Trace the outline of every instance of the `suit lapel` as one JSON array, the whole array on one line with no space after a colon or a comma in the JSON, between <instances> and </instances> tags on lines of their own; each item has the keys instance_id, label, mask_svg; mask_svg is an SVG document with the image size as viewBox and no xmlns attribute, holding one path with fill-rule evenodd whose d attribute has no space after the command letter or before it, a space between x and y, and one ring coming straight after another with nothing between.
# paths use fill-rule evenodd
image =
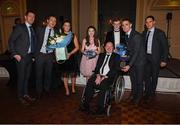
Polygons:
<instances>
[{"instance_id":1,"label":"suit lapel","mask_svg":"<svg viewBox=\"0 0 180 125\"><path fill-rule=\"evenodd\" d=\"M40 46L41 48L44 41L45 31L46 27L43 27L41 31L40 30L41 37L39 38L41 38L39 42L40 42Z\"/></svg>"},{"instance_id":2,"label":"suit lapel","mask_svg":"<svg viewBox=\"0 0 180 125\"><path fill-rule=\"evenodd\" d=\"M26 41L30 42L30 38L28 29L25 23L24 22L22 26L27 35L28 40Z\"/></svg>"},{"instance_id":3,"label":"suit lapel","mask_svg":"<svg viewBox=\"0 0 180 125\"><path fill-rule=\"evenodd\" d=\"M128 44L131 44L132 38L134 37L135 33L136 32L132 30L129 37L128 42Z\"/></svg>"},{"instance_id":4,"label":"suit lapel","mask_svg":"<svg viewBox=\"0 0 180 125\"><path fill-rule=\"evenodd\" d=\"M112 53L112 54L109 61L109 68L111 68L113 64L114 58L113 60L114 56L114 53Z\"/></svg>"},{"instance_id":5,"label":"suit lapel","mask_svg":"<svg viewBox=\"0 0 180 125\"><path fill-rule=\"evenodd\" d=\"M154 31L152 42L152 47L153 45L154 42L153 41L155 41L157 32L157 29L155 27Z\"/></svg>"},{"instance_id":6,"label":"suit lapel","mask_svg":"<svg viewBox=\"0 0 180 125\"><path fill-rule=\"evenodd\" d=\"M22 25L26 33L27 32L29 34L28 28L27 27L25 23Z\"/></svg>"},{"instance_id":7,"label":"suit lapel","mask_svg":"<svg viewBox=\"0 0 180 125\"><path fill-rule=\"evenodd\" d=\"M111 38L112 36L111 40L113 41L110 42L114 42L114 31L111 31Z\"/></svg>"},{"instance_id":8,"label":"suit lapel","mask_svg":"<svg viewBox=\"0 0 180 125\"><path fill-rule=\"evenodd\" d=\"M101 60L102 58L101 63L101 67L103 63L106 55L106 53L103 53L102 57Z\"/></svg>"}]
</instances>

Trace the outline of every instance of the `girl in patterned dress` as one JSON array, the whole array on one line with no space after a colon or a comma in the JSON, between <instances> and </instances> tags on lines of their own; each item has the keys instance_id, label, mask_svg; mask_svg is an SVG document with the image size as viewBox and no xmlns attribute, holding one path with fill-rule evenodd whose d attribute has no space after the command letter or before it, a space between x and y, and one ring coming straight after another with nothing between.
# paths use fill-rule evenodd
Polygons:
<instances>
[{"instance_id":1,"label":"girl in patterned dress","mask_svg":"<svg viewBox=\"0 0 180 125\"><path fill-rule=\"evenodd\" d=\"M95 69L97 60L98 59L98 55L100 52L100 42L98 38L97 37L96 32L96 28L92 26L89 26L87 29L86 38L83 39L81 51L83 54L80 65L80 71L83 76L87 78L86 79L87 81L92 74L93 74L93 70ZM88 51L90 51L95 53L96 54L93 58L92 56L91 58L84 54Z\"/></svg>"}]
</instances>

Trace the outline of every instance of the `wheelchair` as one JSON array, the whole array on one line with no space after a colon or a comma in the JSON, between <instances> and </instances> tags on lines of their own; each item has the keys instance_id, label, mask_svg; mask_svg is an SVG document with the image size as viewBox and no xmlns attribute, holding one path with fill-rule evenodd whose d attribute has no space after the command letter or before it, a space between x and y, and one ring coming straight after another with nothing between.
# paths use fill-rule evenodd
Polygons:
<instances>
[{"instance_id":1,"label":"wheelchair","mask_svg":"<svg viewBox=\"0 0 180 125\"><path fill-rule=\"evenodd\" d=\"M106 110L106 115L109 116L110 116L110 112L112 104L113 99L115 102L116 103L120 103L120 101L121 101L124 94L125 88L125 83L124 79L123 74L124 73L120 72L115 76L115 78L113 82L113 83L108 90L106 90L104 102L104 107ZM86 86L83 90L83 91L81 99L80 105L83 105L84 104L85 96L85 92ZM101 91L98 89L94 89L94 93L93 97L94 97Z\"/></svg>"}]
</instances>

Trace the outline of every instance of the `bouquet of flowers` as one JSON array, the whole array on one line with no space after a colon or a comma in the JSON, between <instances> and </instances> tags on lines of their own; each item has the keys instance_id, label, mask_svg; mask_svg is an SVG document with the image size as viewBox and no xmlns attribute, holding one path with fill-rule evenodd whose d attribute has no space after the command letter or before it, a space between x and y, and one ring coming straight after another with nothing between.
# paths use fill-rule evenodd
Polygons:
<instances>
[{"instance_id":1,"label":"bouquet of flowers","mask_svg":"<svg viewBox=\"0 0 180 125\"><path fill-rule=\"evenodd\" d=\"M47 46L47 50L53 50L57 48L65 47L71 42L72 38L72 32L69 32L68 35L56 34L48 39Z\"/></svg>"},{"instance_id":2,"label":"bouquet of flowers","mask_svg":"<svg viewBox=\"0 0 180 125\"><path fill-rule=\"evenodd\" d=\"M97 53L95 51L91 50L87 50L85 51L84 51L83 55L85 55L88 59L92 59L92 58L96 57Z\"/></svg>"},{"instance_id":3,"label":"bouquet of flowers","mask_svg":"<svg viewBox=\"0 0 180 125\"><path fill-rule=\"evenodd\" d=\"M73 34L72 36L72 32L69 32L68 35L56 34L52 37L49 38L48 41L46 49L49 50L55 50L55 54L56 60L57 62L63 60L67 60L67 53L68 55L67 49L67 45L71 42Z\"/></svg>"},{"instance_id":4,"label":"bouquet of flowers","mask_svg":"<svg viewBox=\"0 0 180 125\"><path fill-rule=\"evenodd\" d=\"M127 51L127 46L126 45L121 43L122 44L118 44L116 47L116 51L114 52L120 55L120 67L122 68L123 67L128 63L129 59Z\"/></svg>"},{"instance_id":5,"label":"bouquet of flowers","mask_svg":"<svg viewBox=\"0 0 180 125\"><path fill-rule=\"evenodd\" d=\"M122 57L127 57L127 47L123 44L118 44L116 48L116 53L118 54Z\"/></svg>"}]
</instances>

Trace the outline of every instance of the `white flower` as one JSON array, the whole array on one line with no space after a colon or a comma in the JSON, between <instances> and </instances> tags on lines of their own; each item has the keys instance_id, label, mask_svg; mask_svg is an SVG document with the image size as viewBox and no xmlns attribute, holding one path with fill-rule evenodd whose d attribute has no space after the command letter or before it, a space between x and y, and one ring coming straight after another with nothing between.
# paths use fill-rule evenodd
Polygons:
<instances>
[{"instance_id":1,"label":"white flower","mask_svg":"<svg viewBox=\"0 0 180 125\"><path fill-rule=\"evenodd\" d=\"M54 40L50 40L50 44L56 44L56 41Z\"/></svg>"},{"instance_id":2,"label":"white flower","mask_svg":"<svg viewBox=\"0 0 180 125\"><path fill-rule=\"evenodd\" d=\"M63 40L65 36L61 36L57 37L57 38L56 42L59 43Z\"/></svg>"}]
</instances>

